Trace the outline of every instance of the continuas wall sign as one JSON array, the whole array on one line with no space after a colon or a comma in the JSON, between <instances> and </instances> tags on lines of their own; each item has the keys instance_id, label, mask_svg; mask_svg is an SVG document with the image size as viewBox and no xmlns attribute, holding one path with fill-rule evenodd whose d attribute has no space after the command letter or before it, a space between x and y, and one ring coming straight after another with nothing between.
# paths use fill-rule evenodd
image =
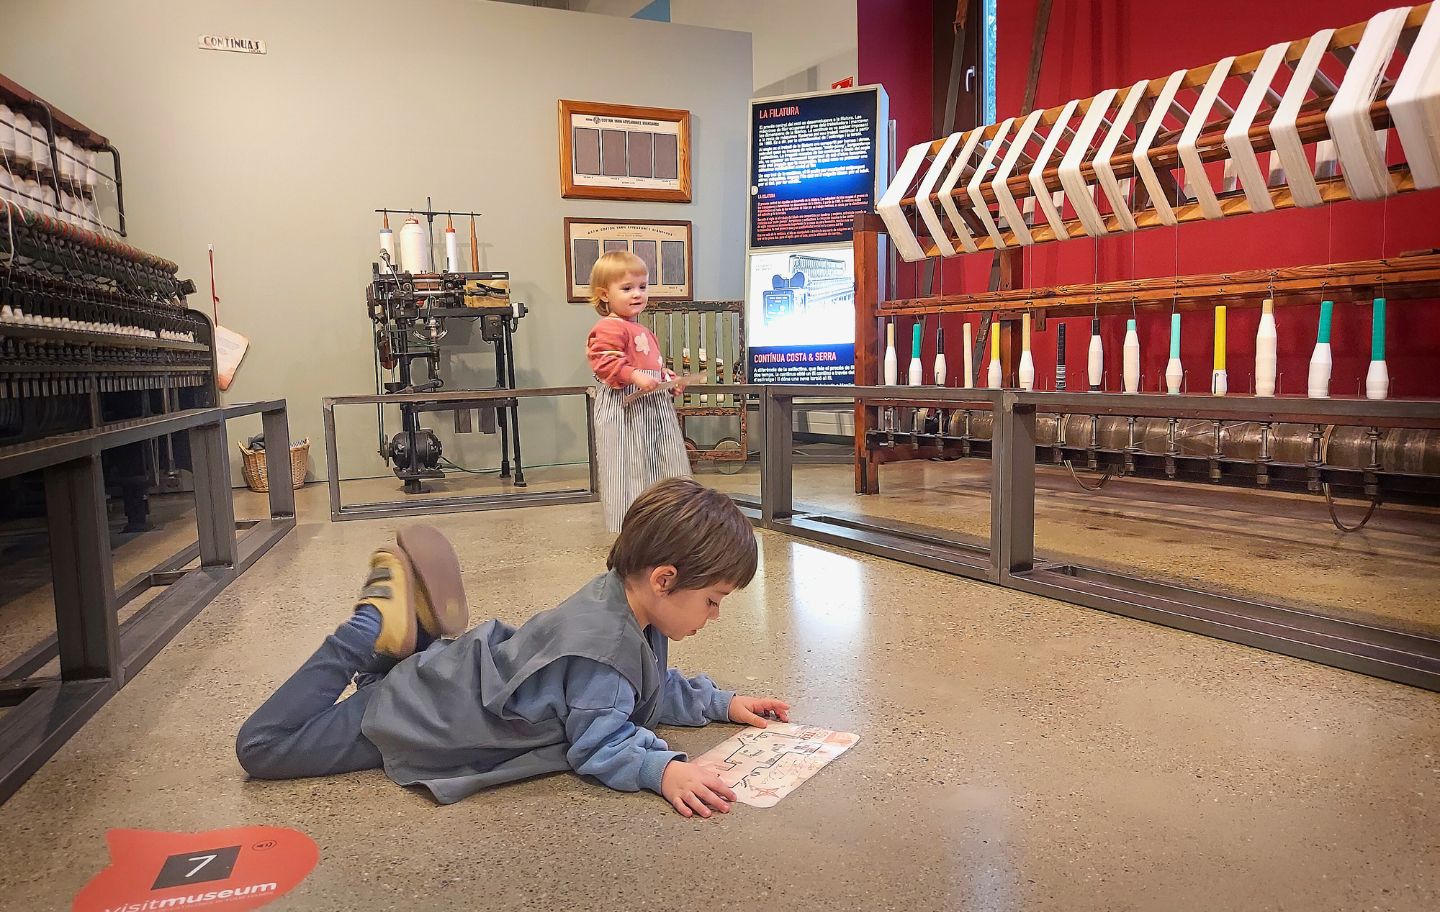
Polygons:
<instances>
[{"instance_id":1,"label":"continuas wall sign","mask_svg":"<svg viewBox=\"0 0 1440 912\"><path fill-rule=\"evenodd\" d=\"M199 48L204 50L227 51L242 53L265 55L267 51L266 43L262 40L208 35L202 35L197 39Z\"/></svg>"}]
</instances>

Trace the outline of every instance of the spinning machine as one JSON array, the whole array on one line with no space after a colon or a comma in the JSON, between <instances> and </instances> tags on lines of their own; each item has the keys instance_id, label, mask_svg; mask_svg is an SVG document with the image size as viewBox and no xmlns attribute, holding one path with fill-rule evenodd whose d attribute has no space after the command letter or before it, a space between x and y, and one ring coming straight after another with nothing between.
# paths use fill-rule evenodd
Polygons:
<instances>
[{"instance_id":1,"label":"spinning machine","mask_svg":"<svg viewBox=\"0 0 1440 912\"><path fill-rule=\"evenodd\" d=\"M191 281L177 279L177 264L126 244L118 151L104 138L16 84L0 77L0 320L0 446L30 442L124 420L217 405L212 324L203 314L186 308L185 297L196 289ZM120 447L105 454L106 483L122 492L130 530L147 526L147 492L163 481L175 481L188 459L185 434ZM5 511L39 509L40 493L33 478L3 482ZM101 215L112 207L118 227L111 227Z\"/></svg>"},{"instance_id":2,"label":"spinning machine","mask_svg":"<svg viewBox=\"0 0 1440 912\"><path fill-rule=\"evenodd\" d=\"M1036 459L1100 471L1324 492L1334 487L1364 492L1373 509L1382 498L1440 503L1440 431L1425 422L1401 428L1284 420L1305 410L1288 398L1276 400L1274 421L1225 420L1222 396L1388 397L1391 384L1385 356L1387 304L1440 295L1440 258L1434 252L1324 265L1025 289L1008 287L984 293L881 300L881 236L886 235L906 263L994 250L1011 276L1019 272L1021 251L1074 238L1102 238L1281 209L1377 199L1440 186L1440 15L1427 4L1383 11L1364 22L1129 85L911 147L873 215L856 223L857 383L896 385L906 363L894 339L911 339L911 386L935 375L941 385L1089 392L1065 397L1066 408L1036 419ZM991 418L984 405L932 411L899 395L893 401L856 405L856 489L877 493L879 464L909 459L989 455ZM1311 356L1308 376L1277 378L1277 341L1294 342L1285 307L1322 303L1319 330L1301 341ZM1253 348L1253 382L1235 383L1229 326L1239 308L1262 308ZM1168 320L1169 356L1164 369L1143 376L1138 324ZM938 340L935 373L912 366L943 317L963 324L963 361ZM1128 415L1103 393L1121 392L1175 395L1171 417ZM1030 338L1050 321L1059 324L1054 376L1037 377ZM1332 347L1364 347L1371 358L1363 377L1332 377ZM1336 308L1367 310L1371 332L1363 339L1332 336ZM1181 357L1182 314L1188 331L1213 336L1213 358L1186 364ZM1125 344L1107 346L1101 338L1114 319L1126 320ZM1089 336L1082 358L1066 357L1066 317L1072 338Z\"/></svg>"},{"instance_id":3,"label":"spinning machine","mask_svg":"<svg viewBox=\"0 0 1440 912\"><path fill-rule=\"evenodd\" d=\"M494 344L496 389L516 389L513 336L528 310L524 303L510 301L509 273L475 271L479 256L473 219L479 214L424 210L376 210L384 217L380 237L380 262L372 265L372 280L367 290L367 310L374 326L377 393L393 394L444 391L440 346L451 320L479 321L482 340ZM514 483L518 488L526 486L522 461L517 398L503 398L472 402L400 402L402 429L387 439L380 407L379 453L390 462L407 495L424 492L423 480L444 478L442 444L432 429L422 427L422 412L453 411L456 433L473 430L472 413L478 410L480 430L486 434L499 431L501 447L500 478L511 478L510 448L514 450ZM471 217L471 272L462 272L454 216ZM445 270L433 269L431 242L434 218L445 216ZM398 256L388 217L393 214L404 215ZM417 377L416 362L424 364L424 379ZM383 379L380 372L388 372L390 380Z\"/></svg>"},{"instance_id":4,"label":"spinning machine","mask_svg":"<svg viewBox=\"0 0 1440 912\"><path fill-rule=\"evenodd\" d=\"M0 76L0 519L7 520L7 577L19 579L0 598L6 635L15 648L0 659L0 801L5 800L211 600L295 527L295 506L288 459L270 466L269 518L235 521L227 430L229 419L259 414L269 440L289 439L285 401L219 404L214 326L208 317L185 306L194 283L177 278L178 265L126 243L119 154L104 137ZM124 563L116 560L110 498L121 494L130 532L147 528L151 492L191 489L196 541L147 570L123 573L143 552L130 548ZM53 616L53 632L26 646L15 640L36 621L43 632ZM41 563L49 563L48 587L26 584Z\"/></svg>"}]
</instances>

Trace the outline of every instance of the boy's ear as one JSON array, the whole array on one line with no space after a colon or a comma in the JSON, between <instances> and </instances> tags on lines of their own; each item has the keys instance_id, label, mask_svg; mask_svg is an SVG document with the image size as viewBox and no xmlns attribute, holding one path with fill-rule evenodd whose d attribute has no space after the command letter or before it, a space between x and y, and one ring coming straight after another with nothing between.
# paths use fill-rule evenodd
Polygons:
<instances>
[{"instance_id":1,"label":"boy's ear","mask_svg":"<svg viewBox=\"0 0 1440 912\"><path fill-rule=\"evenodd\" d=\"M674 591L675 582L678 576L678 569L672 565L662 565L654 568L650 571L650 582L657 592L668 594Z\"/></svg>"}]
</instances>

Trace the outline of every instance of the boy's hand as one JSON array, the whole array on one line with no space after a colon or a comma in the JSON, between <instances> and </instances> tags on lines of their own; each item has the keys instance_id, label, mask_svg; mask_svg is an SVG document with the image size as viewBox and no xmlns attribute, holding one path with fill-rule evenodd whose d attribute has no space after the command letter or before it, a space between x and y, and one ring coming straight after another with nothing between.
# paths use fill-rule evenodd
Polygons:
<instances>
[{"instance_id":1,"label":"boy's hand","mask_svg":"<svg viewBox=\"0 0 1440 912\"><path fill-rule=\"evenodd\" d=\"M695 764L672 759L663 772L661 786L662 794L681 815L688 818L697 814L708 819L712 814L711 808L727 814L730 809L730 803L736 800L735 793L723 783L717 775Z\"/></svg>"},{"instance_id":2,"label":"boy's hand","mask_svg":"<svg viewBox=\"0 0 1440 912\"><path fill-rule=\"evenodd\" d=\"M775 698L741 696L737 695L730 703L728 711L730 720L737 723L750 725L759 728L768 727L763 715L772 715L780 721L789 722L789 705Z\"/></svg>"}]
</instances>

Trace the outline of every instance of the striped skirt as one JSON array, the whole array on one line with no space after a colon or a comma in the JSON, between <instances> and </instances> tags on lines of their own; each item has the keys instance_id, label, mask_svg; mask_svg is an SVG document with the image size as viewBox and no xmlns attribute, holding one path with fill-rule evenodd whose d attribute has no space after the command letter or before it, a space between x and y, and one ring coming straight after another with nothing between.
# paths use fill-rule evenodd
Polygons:
<instances>
[{"instance_id":1,"label":"striped skirt","mask_svg":"<svg viewBox=\"0 0 1440 912\"><path fill-rule=\"evenodd\" d=\"M607 530L618 533L626 511L638 495L653 484L670 477L689 476L690 466L672 397L667 391L643 396L627 407L623 403L624 397L637 389L632 385L617 389L601 383L596 392L595 427L600 493ZM660 380L659 371L644 371Z\"/></svg>"}]
</instances>

